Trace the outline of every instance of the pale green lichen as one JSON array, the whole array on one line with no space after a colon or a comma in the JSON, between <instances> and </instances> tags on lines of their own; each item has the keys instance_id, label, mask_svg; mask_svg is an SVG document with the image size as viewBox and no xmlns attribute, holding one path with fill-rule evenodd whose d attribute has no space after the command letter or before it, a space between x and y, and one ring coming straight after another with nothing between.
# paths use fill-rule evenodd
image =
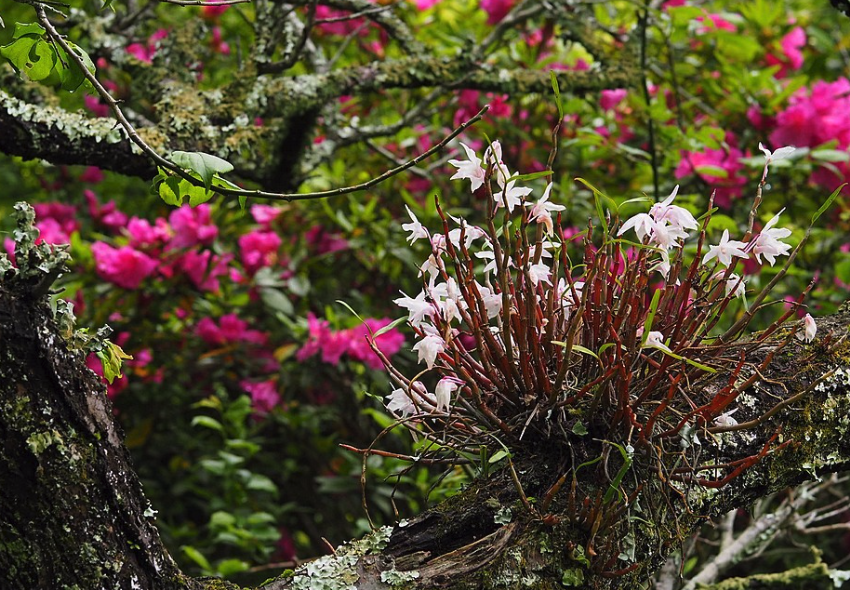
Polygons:
<instances>
[{"instance_id":1,"label":"pale green lichen","mask_svg":"<svg viewBox=\"0 0 850 590\"><path fill-rule=\"evenodd\" d=\"M380 577L381 581L394 587L402 586L420 577L419 571L399 571L394 569L388 570L382 571Z\"/></svg>"},{"instance_id":2,"label":"pale green lichen","mask_svg":"<svg viewBox=\"0 0 850 590\"><path fill-rule=\"evenodd\" d=\"M323 557L306 564L297 570L291 578L289 588L293 590L350 590L358 580L357 564L361 556L378 553L388 544L393 528L386 526L374 531L370 534L359 540L338 547L335 554Z\"/></svg>"}]
</instances>

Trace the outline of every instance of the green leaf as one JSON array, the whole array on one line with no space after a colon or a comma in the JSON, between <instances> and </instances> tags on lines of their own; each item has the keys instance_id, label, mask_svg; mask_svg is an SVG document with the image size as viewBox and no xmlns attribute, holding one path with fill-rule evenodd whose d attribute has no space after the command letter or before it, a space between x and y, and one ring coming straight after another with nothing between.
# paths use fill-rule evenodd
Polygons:
<instances>
[{"instance_id":1,"label":"green leaf","mask_svg":"<svg viewBox=\"0 0 850 590\"><path fill-rule=\"evenodd\" d=\"M554 70L550 70L550 78L552 86L555 96L556 100L556 104L559 114L560 119L563 120L564 116L564 108L562 103L560 90L558 81L557 76Z\"/></svg>"},{"instance_id":2,"label":"green leaf","mask_svg":"<svg viewBox=\"0 0 850 590\"><path fill-rule=\"evenodd\" d=\"M158 191L159 195L166 204L179 207L181 205L182 197L180 191L180 178L173 176L169 177L158 185Z\"/></svg>"},{"instance_id":3,"label":"green leaf","mask_svg":"<svg viewBox=\"0 0 850 590\"><path fill-rule=\"evenodd\" d=\"M576 178L576 180L584 185L593 192L594 198L594 202L603 232L606 237L609 233L609 229L602 201L605 200L606 204L612 202L610 198L594 186L582 178Z\"/></svg>"},{"instance_id":4,"label":"green leaf","mask_svg":"<svg viewBox=\"0 0 850 590\"><path fill-rule=\"evenodd\" d=\"M261 286L260 291L261 298L266 306L272 310L280 312L287 316L294 316L294 308L290 300L283 292L278 289L268 287L262 288Z\"/></svg>"},{"instance_id":5,"label":"green leaf","mask_svg":"<svg viewBox=\"0 0 850 590\"><path fill-rule=\"evenodd\" d=\"M208 560L195 548L187 545L180 547L186 557L187 557L207 572L212 571L212 567Z\"/></svg>"},{"instance_id":6,"label":"green leaf","mask_svg":"<svg viewBox=\"0 0 850 590\"><path fill-rule=\"evenodd\" d=\"M819 208L812 218L811 223L814 224L819 218L832 204L838 196L844 187L848 185L844 183L837 188L827 199L825 203Z\"/></svg>"},{"instance_id":7,"label":"green leaf","mask_svg":"<svg viewBox=\"0 0 850 590\"><path fill-rule=\"evenodd\" d=\"M651 330L654 319L660 299L661 293L661 289L657 289L654 293L651 301L650 308L644 323L644 332L641 341L641 347L645 344Z\"/></svg>"},{"instance_id":8,"label":"green leaf","mask_svg":"<svg viewBox=\"0 0 850 590\"><path fill-rule=\"evenodd\" d=\"M574 344L572 349L583 354L591 356L597 360L600 360L596 353L585 347L577 344Z\"/></svg>"},{"instance_id":9,"label":"green leaf","mask_svg":"<svg viewBox=\"0 0 850 590\"><path fill-rule=\"evenodd\" d=\"M846 162L850 161L850 152L831 149L819 149L817 150L813 150L810 155L813 159L828 162Z\"/></svg>"},{"instance_id":10,"label":"green leaf","mask_svg":"<svg viewBox=\"0 0 850 590\"><path fill-rule=\"evenodd\" d=\"M182 168L190 170L198 174L203 182L206 188L210 189L212 185L213 176L218 173L225 173L233 170L233 165L219 157L201 152L195 152L173 151L170 158L174 163Z\"/></svg>"},{"instance_id":11,"label":"green leaf","mask_svg":"<svg viewBox=\"0 0 850 590\"><path fill-rule=\"evenodd\" d=\"M504 450L499 450L490 457L488 461L489 464L493 464L498 462L509 456L508 452Z\"/></svg>"},{"instance_id":12,"label":"green leaf","mask_svg":"<svg viewBox=\"0 0 850 590\"><path fill-rule=\"evenodd\" d=\"M191 426L200 426L221 432L223 432L224 428L222 424L217 420L211 417L203 415L198 415L193 418L191 422Z\"/></svg>"},{"instance_id":13,"label":"green leaf","mask_svg":"<svg viewBox=\"0 0 850 590\"><path fill-rule=\"evenodd\" d=\"M30 52L35 45L40 41L40 37L30 36L25 36L7 45L0 47L0 54L4 57L19 71L25 71L30 58Z\"/></svg>"},{"instance_id":14,"label":"green leaf","mask_svg":"<svg viewBox=\"0 0 850 590\"><path fill-rule=\"evenodd\" d=\"M242 572L248 569L249 565L247 562L237 559L230 558L219 562L217 569L218 575L226 578L236 573Z\"/></svg>"},{"instance_id":15,"label":"green leaf","mask_svg":"<svg viewBox=\"0 0 850 590\"><path fill-rule=\"evenodd\" d=\"M30 60L24 70L30 79L37 81L43 80L49 76L54 67L56 55L52 45L40 39L34 46L29 53Z\"/></svg>"},{"instance_id":16,"label":"green leaf","mask_svg":"<svg viewBox=\"0 0 850 590\"><path fill-rule=\"evenodd\" d=\"M110 341L105 341L102 349L96 353L97 357L101 360L103 368L104 376L111 384L116 377L122 377L121 371L123 360L128 360L133 358L131 355L127 355L119 346Z\"/></svg>"},{"instance_id":17,"label":"green leaf","mask_svg":"<svg viewBox=\"0 0 850 590\"><path fill-rule=\"evenodd\" d=\"M42 26L37 23L25 23L15 22L15 30L12 39L18 39L25 35L43 36L47 31Z\"/></svg>"},{"instance_id":18,"label":"green leaf","mask_svg":"<svg viewBox=\"0 0 850 590\"><path fill-rule=\"evenodd\" d=\"M272 480L266 476L254 473L256 474L252 474L246 485L247 489L257 491L262 491L274 494L278 494L278 488Z\"/></svg>"},{"instance_id":19,"label":"green leaf","mask_svg":"<svg viewBox=\"0 0 850 590\"><path fill-rule=\"evenodd\" d=\"M213 197L214 193L204 188L193 184L187 180L182 179L180 183L180 195L188 195L189 199L189 206L194 207L208 201Z\"/></svg>"},{"instance_id":20,"label":"green leaf","mask_svg":"<svg viewBox=\"0 0 850 590\"><path fill-rule=\"evenodd\" d=\"M572 568L564 570L561 582L563 586L571 587L576 586L582 586L584 581L584 574L582 568Z\"/></svg>"},{"instance_id":21,"label":"green leaf","mask_svg":"<svg viewBox=\"0 0 850 590\"><path fill-rule=\"evenodd\" d=\"M77 64L70 59L60 46L60 56L69 67L63 67L61 61L57 59L56 69L60 71L61 84L63 89L72 92L76 90L86 79L83 71L79 68ZM69 41L68 44L72 51L78 55L88 71L94 75L96 72L96 67L87 52L75 44Z\"/></svg>"},{"instance_id":22,"label":"green leaf","mask_svg":"<svg viewBox=\"0 0 850 590\"><path fill-rule=\"evenodd\" d=\"M378 330L373 334L373 338L376 338L389 331L395 328L399 325L405 322L407 319L406 317L402 317L395 320L389 324L383 327Z\"/></svg>"},{"instance_id":23,"label":"green leaf","mask_svg":"<svg viewBox=\"0 0 850 590\"><path fill-rule=\"evenodd\" d=\"M698 166L694 168L695 172L700 175L707 176L724 179L728 177L728 171L721 167L709 165L704 165L702 166Z\"/></svg>"},{"instance_id":24,"label":"green leaf","mask_svg":"<svg viewBox=\"0 0 850 590\"><path fill-rule=\"evenodd\" d=\"M573 425L572 432L578 436L584 436L588 434L588 431L585 425L579 420Z\"/></svg>"}]
</instances>

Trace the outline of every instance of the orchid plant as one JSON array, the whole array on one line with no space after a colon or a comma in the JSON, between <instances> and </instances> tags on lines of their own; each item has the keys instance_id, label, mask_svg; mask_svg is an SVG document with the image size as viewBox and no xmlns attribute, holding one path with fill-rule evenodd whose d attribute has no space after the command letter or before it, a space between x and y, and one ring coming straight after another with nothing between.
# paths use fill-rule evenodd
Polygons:
<instances>
[{"instance_id":1,"label":"orchid plant","mask_svg":"<svg viewBox=\"0 0 850 590\"><path fill-rule=\"evenodd\" d=\"M591 186L600 217L582 233L565 239L551 181L536 200L533 189L505 166L499 141L493 141L480 159L473 149L461 143L467 159L449 161L457 170L452 179L470 181L472 192L488 198L486 223L481 228L437 210L443 222L440 233L428 230L408 208L411 222L403 225L411 244L426 239L431 252L420 268L422 291L396 299L418 339L413 349L424 369L412 378L383 358L394 387L386 406L404 426L433 444L427 458L433 461L455 461L451 454L507 457L509 463L545 448L562 468L535 496L542 499L533 508L519 490L526 506L541 515L554 502L566 507L571 523L587 533L586 551L597 570L616 573L621 541L628 535L628 519L620 518L643 492L653 503L660 497L687 503L691 488L720 488L778 447L772 441L747 459L723 463L719 433L736 429L744 410L734 406L737 397L751 385L776 352L797 336L810 343L816 336L811 315L787 329L779 340L769 338L801 307L804 294L766 330L742 340L753 316L767 305L766 296L789 267L802 243L791 249L789 229L778 227L781 210L759 231L753 229L770 163L793 153L793 147L767 151L764 171L742 239L733 239L727 228L716 245L707 242L712 209L699 219L675 202L678 186L664 200L622 222L602 209L607 198ZM787 255L787 263L769 284L731 318L732 301L746 298L747 286L734 268L749 258L772 265ZM731 377L720 388L700 388L722 370ZM769 347L773 352L754 361L756 351ZM702 455L709 443L714 447L710 461ZM558 494L568 480L570 492ZM580 261L570 255L578 246ZM646 495L651 487L663 494Z\"/></svg>"}]
</instances>

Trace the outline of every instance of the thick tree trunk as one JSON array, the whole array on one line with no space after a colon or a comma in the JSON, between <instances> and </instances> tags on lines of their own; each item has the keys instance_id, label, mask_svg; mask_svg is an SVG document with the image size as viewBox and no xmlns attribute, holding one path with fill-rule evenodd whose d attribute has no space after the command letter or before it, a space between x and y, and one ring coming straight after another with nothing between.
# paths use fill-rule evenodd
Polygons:
<instances>
[{"instance_id":1,"label":"thick tree trunk","mask_svg":"<svg viewBox=\"0 0 850 590\"><path fill-rule=\"evenodd\" d=\"M568 586L592 588L635 588L660 566L680 537L691 534L705 519L822 473L846 469L850 460L850 367L846 338L850 321L850 308L819 322L819 335L831 334L832 346L793 344L780 353L747 397L755 416L802 391L805 395L777 411L767 423L746 431L723 433L732 459L752 456L782 427L781 439L794 441L771 453L725 487L715 490L691 485L670 508L676 518L655 522L646 512L640 516L648 524L635 527L634 556L615 560L621 571L593 572L581 554L591 546L588 532L570 521L561 492L545 515L525 506L520 493L540 498L563 467L544 453L514 459L519 486L507 470L495 474L415 519L376 532L362 540L339 548L336 554L305 564L295 575L268 583L264 590L307 588L558 588ZM0 286L0 548L0 588L53 590L57 588L158 589L231 587L219 581L190 579L182 575L160 542L153 520L155 512L145 499L103 389L84 363L84 352L69 347L43 294L45 277L55 274L56 261L20 260L21 270L7 270ZM783 376L783 386L773 378Z\"/></svg>"}]
</instances>

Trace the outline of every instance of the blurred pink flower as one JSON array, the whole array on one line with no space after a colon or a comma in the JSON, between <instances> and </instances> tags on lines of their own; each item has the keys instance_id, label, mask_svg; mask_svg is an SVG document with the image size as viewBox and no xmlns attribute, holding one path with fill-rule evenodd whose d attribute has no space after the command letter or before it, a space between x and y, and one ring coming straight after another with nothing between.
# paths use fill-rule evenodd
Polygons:
<instances>
[{"instance_id":1,"label":"blurred pink flower","mask_svg":"<svg viewBox=\"0 0 850 590\"><path fill-rule=\"evenodd\" d=\"M165 219L161 218L157 218L153 226L146 220L134 216L129 221L126 228L127 233L130 237L130 245L135 248L157 247L160 246L169 240L171 236L171 231Z\"/></svg>"},{"instance_id":2,"label":"blurred pink flower","mask_svg":"<svg viewBox=\"0 0 850 590\"><path fill-rule=\"evenodd\" d=\"M257 205L253 205L250 209L252 216L257 223L268 229L271 223L282 213L281 207L259 204Z\"/></svg>"},{"instance_id":3,"label":"blurred pink flower","mask_svg":"<svg viewBox=\"0 0 850 590\"><path fill-rule=\"evenodd\" d=\"M266 334L260 331L248 329L248 324L233 314L228 314L221 317L218 325L209 317L203 317L196 327L196 334L211 346L220 346L231 343L240 342L246 342L261 345L265 345L268 339Z\"/></svg>"},{"instance_id":4,"label":"blurred pink flower","mask_svg":"<svg viewBox=\"0 0 850 590\"><path fill-rule=\"evenodd\" d=\"M234 259L232 254L221 255L214 254L209 250L200 251L188 250L178 260L177 265L189 278L196 287L202 291L217 292L221 289L218 277L227 276L229 269L228 265Z\"/></svg>"},{"instance_id":5,"label":"blurred pink flower","mask_svg":"<svg viewBox=\"0 0 850 590\"><path fill-rule=\"evenodd\" d=\"M118 231L125 227L128 221L128 216L124 213L117 209L116 202L112 200L101 206L96 194L87 188L84 192L84 196L87 200L89 213L95 223L102 225L114 232Z\"/></svg>"},{"instance_id":6,"label":"blurred pink flower","mask_svg":"<svg viewBox=\"0 0 850 590\"><path fill-rule=\"evenodd\" d=\"M93 166L88 166L84 171L79 178L80 181L85 183L96 184L102 182L104 178L104 175L100 168Z\"/></svg>"},{"instance_id":7,"label":"blurred pink flower","mask_svg":"<svg viewBox=\"0 0 850 590\"><path fill-rule=\"evenodd\" d=\"M350 330L351 334L348 354L354 359L362 362L372 369L379 370L383 368L383 364L379 357L370 347L367 340L367 334L376 332L385 326L391 323L391 319L387 318L379 319L367 318L364 324ZM399 330L394 328L376 337L375 343L383 355L389 358L398 353L404 343L405 339Z\"/></svg>"},{"instance_id":8,"label":"blurred pink flower","mask_svg":"<svg viewBox=\"0 0 850 590\"><path fill-rule=\"evenodd\" d=\"M243 265L246 271L252 275L258 271L262 267L272 266L277 260L277 256L278 250L282 242L281 238L275 233L270 231L263 231L255 230L240 237L238 241Z\"/></svg>"},{"instance_id":9,"label":"blurred pink flower","mask_svg":"<svg viewBox=\"0 0 850 590\"><path fill-rule=\"evenodd\" d=\"M208 5L202 7L201 12L202 17L209 20L216 20L228 10L229 6L228 5L218 6L214 6Z\"/></svg>"},{"instance_id":10,"label":"blurred pink flower","mask_svg":"<svg viewBox=\"0 0 850 590\"><path fill-rule=\"evenodd\" d=\"M415 3L418 10L423 11L429 9L442 1L443 0L415 0Z\"/></svg>"},{"instance_id":11,"label":"blurred pink flower","mask_svg":"<svg viewBox=\"0 0 850 590\"><path fill-rule=\"evenodd\" d=\"M625 89L615 89L611 90L605 90L601 91L600 100L600 107L606 110L615 108L627 95L628 91Z\"/></svg>"},{"instance_id":12,"label":"blurred pink flower","mask_svg":"<svg viewBox=\"0 0 850 590\"><path fill-rule=\"evenodd\" d=\"M481 9L487 13L488 17L487 24L494 25L503 20L513 7L515 0L481 0L480 5Z\"/></svg>"},{"instance_id":13,"label":"blurred pink flower","mask_svg":"<svg viewBox=\"0 0 850 590\"><path fill-rule=\"evenodd\" d=\"M103 242L97 241L92 244L92 250L98 275L105 280L126 289L137 289L142 281L153 273L159 263L145 254L136 250L130 246L126 246L116 249Z\"/></svg>"},{"instance_id":14,"label":"blurred pink flower","mask_svg":"<svg viewBox=\"0 0 850 590\"><path fill-rule=\"evenodd\" d=\"M279 404L280 400L280 396L277 390L277 386L274 380L269 380L257 382L252 382L244 379L240 384L243 390L251 395L253 409L260 414L266 414Z\"/></svg>"},{"instance_id":15,"label":"blurred pink flower","mask_svg":"<svg viewBox=\"0 0 850 590\"><path fill-rule=\"evenodd\" d=\"M325 228L320 225L315 225L305 232L304 237L306 243L314 249L317 255L325 254L347 249L349 246L348 241L336 234L329 233Z\"/></svg>"},{"instance_id":16,"label":"blurred pink flower","mask_svg":"<svg viewBox=\"0 0 850 590\"><path fill-rule=\"evenodd\" d=\"M731 133L727 133L726 140L729 145L727 149L707 149L702 152L695 152L683 151L681 160L674 174L677 179L693 174L697 175L710 185L712 189L717 191L714 203L719 206L728 208L731 204L730 200L741 197L743 188L747 181L746 177L737 175L744 168L740 161L743 156L743 152L734 146L734 137ZM711 172L714 168L719 169L717 175ZM721 169L725 175L719 173Z\"/></svg>"},{"instance_id":17,"label":"blurred pink flower","mask_svg":"<svg viewBox=\"0 0 850 590\"><path fill-rule=\"evenodd\" d=\"M781 67L775 77L782 78L786 76L789 70L796 70L803 66L804 58L801 49L807 44L807 37L803 27L797 26L784 36L779 43L783 54L781 57L771 54L766 55L766 60L769 65L780 65Z\"/></svg>"},{"instance_id":18,"label":"blurred pink flower","mask_svg":"<svg viewBox=\"0 0 850 590\"><path fill-rule=\"evenodd\" d=\"M169 34L166 29L159 29L148 38L146 44L135 43L131 44L126 47L126 52L144 63L150 64L158 48L158 42Z\"/></svg>"},{"instance_id":19,"label":"blurred pink flower","mask_svg":"<svg viewBox=\"0 0 850 590\"><path fill-rule=\"evenodd\" d=\"M169 221L174 235L168 245L168 249L177 249L191 247L199 244L207 245L213 242L218 234L218 228L211 220L210 208L208 204L202 204L193 208L188 205L184 205L173 211L169 216Z\"/></svg>"},{"instance_id":20,"label":"blurred pink flower","mask_svg":"<svg viewBox=\"0 0 850 590\"><path fill-rule=\"evenodd\" d=\"M703 24L703 26L697 29L697 34L704 34L713 30L722 30L730 32L737 32L735 25L723 18L717 14L709 14L703 17L698 17L694 20Z\"/></svg>"}]
</instances>

